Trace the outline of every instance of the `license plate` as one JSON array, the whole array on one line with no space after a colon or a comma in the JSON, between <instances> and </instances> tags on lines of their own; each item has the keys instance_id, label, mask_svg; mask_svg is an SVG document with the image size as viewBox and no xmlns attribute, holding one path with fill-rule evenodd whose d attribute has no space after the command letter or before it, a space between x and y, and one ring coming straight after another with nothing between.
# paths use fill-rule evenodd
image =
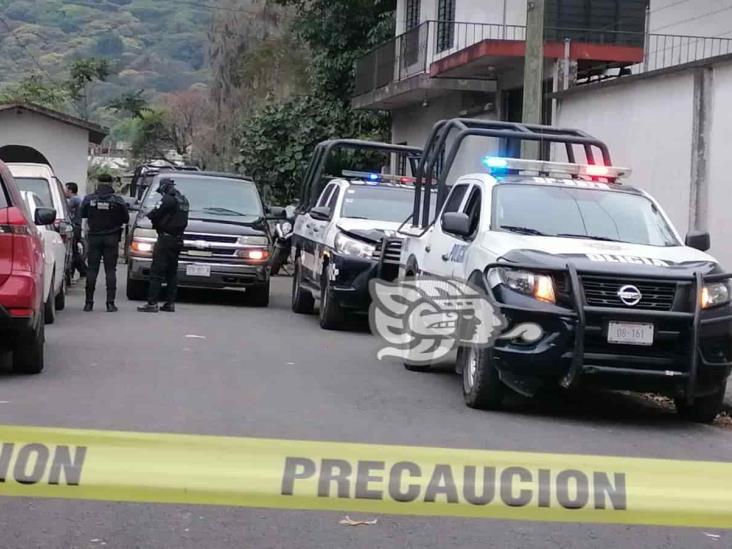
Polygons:
<instances>
[{"instance_id":1,"label":"license plate","mask_svg":"<svg viewBox=\"0 0 732 549\"><path fill-rule=\"evenodd\" d=\"M607 339L609 343L618 344L649 346L653 344L654 336L654 325L646 323L609 322Z\"/></svg>"},{"instance_id":2,"label":"license plate","mask_svg":"<svg viewBox=\"0 0 732 549\"><path fill-rule=\"evenodd\" d=\"M186 274L189 276L206 277L210 277L211 273L210 266L204 265L186 265Z\"/></svg>"}]
</instances>

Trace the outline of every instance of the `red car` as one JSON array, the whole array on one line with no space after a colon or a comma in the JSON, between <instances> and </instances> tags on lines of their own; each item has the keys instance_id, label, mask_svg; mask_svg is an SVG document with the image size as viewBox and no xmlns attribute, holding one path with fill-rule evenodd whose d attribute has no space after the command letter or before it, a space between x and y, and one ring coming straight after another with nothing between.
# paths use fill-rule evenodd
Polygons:
<instances>
[{"instance_id":1,"label":"red car","mask_svg":"<svg viewBox=\"0 0 732 549\"><path fill-rule=\"evenodd\" d=\"M42 240L36 225L48 225L55 221L56 213L54 209L44 208L37 209L33 220L6 165L0 161L0 352L11 351L13 359L12 366L14 372L24 374L38 374L43 370L45 338L44 334L43 279L44 265Z\"/></svg>"}]
</instances>

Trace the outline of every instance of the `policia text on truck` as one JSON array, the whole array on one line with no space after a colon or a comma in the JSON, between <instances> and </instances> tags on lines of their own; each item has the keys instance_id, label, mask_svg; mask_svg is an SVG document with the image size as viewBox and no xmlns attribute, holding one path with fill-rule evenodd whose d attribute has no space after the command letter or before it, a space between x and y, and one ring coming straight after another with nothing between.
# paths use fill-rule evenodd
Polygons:
<instances>
[{"instance_id":1,"label":"policia text on truck","mask_svg":"<svg viewBox=\"0 0 732 549\"><path fill-rule=\"evenodd\" d=\"M629 171L612 166L607 145L577 130L487 121L457 119L438 123L433 130L418 168L413 222L399 229L404 237L401 276L435 275L465 279L486 293L508 321L508 333L518 334L485 350L466 345L459 349L456 370L463 375L463 393L469 407L498 408L508 387L529 396L547 383L575 389L591 384L620 389L659 392L673 396L680 415L696 421L712 421L721 409L732 360L732 315L730 273L725 275L715 259L703 251L709 248L709 234L691 232L684 243L659 204L645 192L618 182ZM485 156L474 159L476 173L451 177L451 169L466 137L486 138L486 151L494 149L496 139L504 150L518 150L521 141L540 141L546 151L549 144L562 149L568 160L564 163ZM430 216L432 195L425 183L437 180L437 216ZM584 164L576 162L577 154L584 154Z\"/></svg>"}]
</instances>

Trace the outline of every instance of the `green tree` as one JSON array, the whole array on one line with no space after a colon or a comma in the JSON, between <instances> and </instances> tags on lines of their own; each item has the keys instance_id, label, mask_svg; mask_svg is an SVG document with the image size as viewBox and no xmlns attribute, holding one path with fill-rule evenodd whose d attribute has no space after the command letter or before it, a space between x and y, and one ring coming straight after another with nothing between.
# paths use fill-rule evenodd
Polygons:
<instances>
[{"instance_id":1,"label":"green tree","mask_svg":"<svg viewBox=\"0 0 732 549\"><path fill-rule=\"evenodd\" d=\"M40 74L32 74L16 84L11 84L0 90L0 103L8 103L13 102L30 103L56 110L62 110L69 100L69 93L67 89L52 82Z\"/></svg>"},{"instance_id":2,"label":"green tree","mask_svg":"<svg viewBox=\"0 0 732 549\"><path fill-rule=\"evenodd\" d=\"M88 118L90 86L94 81L105 81L109 75L110 70L108 61L104 59L90 58L86 59L80 59L73 62L70 68L70 77L66 84L71 98L77 105L77 109L83 118Z\"/></svg>"},{"instance_id":3,"label":"green tree","mask_svg":"<svg viewBox=\"0 0 732 549\"><path fill-rule=\"evenodd\" d=\"M108 103L107 108L118 114L131 116L138 119L142 119L146 113L151 110L146 99L143 97L144 89L125 93Z\"/></svg>"}]
</instances>

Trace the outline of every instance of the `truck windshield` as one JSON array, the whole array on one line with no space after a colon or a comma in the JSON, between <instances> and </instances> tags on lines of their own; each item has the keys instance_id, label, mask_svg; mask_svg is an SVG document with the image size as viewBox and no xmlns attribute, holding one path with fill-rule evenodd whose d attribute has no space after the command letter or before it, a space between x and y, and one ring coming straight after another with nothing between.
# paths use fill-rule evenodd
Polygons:
<instances>
[{"instance_id":1,"label":"truck windshield","mask_svg":"<svg viewBox=\"0 0 732 549\"><path fill-rule=\"evenodd\" d=\"M264 216L263 209L256 186L252 183L247 181L227 178L181 177L173 177L176 187L189 201L191 212L195 212L225 216ZM161 195L156 192L159 181L148 191L142 207L149 210L153 208L161 201Z\"/></svg>"},{"instance_id":2,"label":"truck windshield","mask_svg":"<svg viewBox=\"0 0 732 549\"><path fill-rule=\"evenodd\" d=\"M403 222L412 215L414 200L414 190L395 187L365 186L353 186L348 188L345 195L342 208L342 217L347 218L365 219L389 222Z\"/></svg>"},{"instance_id":3,"label":"truck windshield","mask_svg":"<svg viewBox=\"0 0 732 549\"><path fill-rule=\"evenodd\" d=\"M49 181L44 178L25 178L17 177L15 180L19 190L35 194L39 197L41 203L50 207L53 205L53 201L51 193L51 189Z\"/></svg>"},{"instance_id":4,"label":"truck windshield","mask_svg":"<svg viewBox=\"0 0 732 549\"><path fill-rule=\"evenodd\" d=\"M494 195L493 229L532 235L605 240L656 246L676 246L680 245L671 228L655 205L645 196L624 192L540 185L517 185L506 184L495 187Z\"/></svg>"}]
</instances>

